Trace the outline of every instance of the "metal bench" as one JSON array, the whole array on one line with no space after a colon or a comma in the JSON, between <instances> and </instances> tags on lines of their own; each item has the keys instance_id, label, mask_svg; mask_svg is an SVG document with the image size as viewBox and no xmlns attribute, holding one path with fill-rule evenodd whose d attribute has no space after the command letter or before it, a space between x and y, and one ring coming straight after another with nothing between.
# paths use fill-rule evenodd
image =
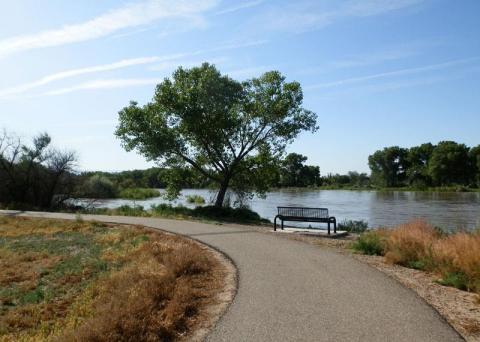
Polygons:
<instances>
[{"instance_id":1,"label":"metal bench","mask_svg":"<svg viewBox=\"0 0 480 342\"><path fill-rule=\"evenodd\" d=\"M328 213L328 209L324 208L317 208L295 207L277 207L279 213L275 216L274 223L274 232L277 228L277 218L281 220L281 229L284 230L284 221L311 222L319 222L328 224L328 235L330 235L330 226L333 222L334 228L334 233L336 234L337 223L335 217L331 217Z\"/></svg>"}]
</instances>

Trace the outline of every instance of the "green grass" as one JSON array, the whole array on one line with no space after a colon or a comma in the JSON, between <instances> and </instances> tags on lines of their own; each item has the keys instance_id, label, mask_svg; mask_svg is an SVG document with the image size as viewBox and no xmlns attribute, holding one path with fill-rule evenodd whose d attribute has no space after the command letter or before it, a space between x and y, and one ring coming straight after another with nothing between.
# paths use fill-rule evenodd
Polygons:
<instances>
[{"instance_id":1,"label":"green grass","mask_svg":"<svg viewBox=\"0 0 480 342\"><path fill-rule=\"evenodd\" d=\"M345 231L353 233L361 233L365 232L368 228L368 222L367 222L363 220L344 220L338 224L338 230Z\"/></svg>"},{"instance_id":2,"label":"green grass","mask_svg":"<svg viewBox=\"0 0 480 342\"><path fill-rule=\"evenodd\" d=\"M202 196L198 195L188 195L186 198L187 203L191 203L201 205L206 203L205 199Z\"/></svg>"},{"instance_id":3,"label":"green grass","mask_svg":"<svg viewBox=\"0 0 480 342\"><path fill-rule=\"evenodd\" d=\"M360 235L358 239L353 243L351 247L355 250L364 254L371 255L384 255L385 251L385 242L382 236L376 231L369 231L371 232L366 232Z\"/></svg>"},{"instance_id":4,"label":"green grass","mask_svg":"<svg viewBox=\"0 0 480 342\"><path fill-rule=\"evenodd\" d=\"M160 192L159 191L155 189L141 188L128 188L120 191L117 197L119 198L137 200L141 200L158 197L160 196Z\"/></svg>"}]
</instances>

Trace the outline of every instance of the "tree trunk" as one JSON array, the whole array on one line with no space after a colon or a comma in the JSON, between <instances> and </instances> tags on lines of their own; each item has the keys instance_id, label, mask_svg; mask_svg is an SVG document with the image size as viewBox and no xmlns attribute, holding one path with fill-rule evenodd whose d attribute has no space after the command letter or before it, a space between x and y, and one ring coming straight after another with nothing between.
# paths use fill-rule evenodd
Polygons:
<instances>
[{"instance_id":1,"label":"tree trunk","mask_svg":"<svg viewBox=\"0 0 480 342\"><path fill-rule=\"evenodd\" d=\"M222 207L228 186L229 183L228 180L221 183L220 187L215 203L215 207Z\"/></svg>"}]
</instances>

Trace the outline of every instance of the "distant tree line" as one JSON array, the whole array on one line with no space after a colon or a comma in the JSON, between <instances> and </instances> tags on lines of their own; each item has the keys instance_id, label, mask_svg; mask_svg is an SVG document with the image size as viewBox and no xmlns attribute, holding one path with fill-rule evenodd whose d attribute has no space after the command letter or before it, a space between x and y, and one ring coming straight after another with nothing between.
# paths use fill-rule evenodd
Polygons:
<instances>
[{"instance_id":1,"label":"distant tree line","mask_svg":"<svg viewBox=\"0 0 480 342\"><path fill-rule=\"evenodd\" d=\"M368 160L371 171L371 180L374 185L384 187L400 187L404 186L417 188L450 186L457 185L475 187L480 187L480 145L470 148L464 144L457 143L452 141L443 141L435 145L428 143L410 148L402 148L397 146L387 147L374 153Z\"/></svg>"},{"instance_id":2,"label":"distant tree line","mask_svg":"<svg viewBox=\"0 0 480 342\"><path fill-rule=\"evenodd\" d=\"M3 131L0 135L0 202L4 207L38 209L53 209L62 206L65 201L71 197L75 187L75 179L74 168L76 160L75 152L63 151L51 147L51 137L45 133L39 135L34 138L31 144L26 144L18 137L13 134Z\"/></svg>"},{"instance_id":3,"label":"distant tree line","mask_svg":"<svg viewBox=\"0 0 480 342\"><path fill-rule=\"evenodd\" d=\"M112 198L119 189L132 188L166 188L168 184L168 178L174 176L178 177L182 188L215 188L215 183L211 182L193 169L188 168L172 171L167 168L154 167L144 170L137 170L117 172L84 172L79 176L84 197ZM307 157L297 153L290 153L276 163L275 167L270 169L269 178L270 186L276 188L301 187L333 187L363 188L369 186L369 177L366 173L350 172L346 175L332 174L321 176L319 166L307 165Z\"/></svg>"}]
</instances>

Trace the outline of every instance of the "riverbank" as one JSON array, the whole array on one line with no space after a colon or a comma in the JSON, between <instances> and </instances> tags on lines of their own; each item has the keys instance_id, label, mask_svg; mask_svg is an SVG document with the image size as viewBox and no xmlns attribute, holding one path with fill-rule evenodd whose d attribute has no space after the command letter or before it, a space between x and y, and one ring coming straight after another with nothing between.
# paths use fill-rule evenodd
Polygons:
<instances>
[{"instance_id":1,"label":"riverbank","mask_svg":"<svg viewBox=\"0 0 480 342\"><path fill-rule=\"evenodd\" d=\"M115 209L105 208L96 208L82 209L75 212L82 214L120 216L156 217L184 220L186 219L211 222L220 222L258 225L270 224L270 221L262 218L255 212L246 208L217 207L213 206L198 206L192 209L182 206L174 206L166 204L161 204L157 205L153 205L150 209L146 209L141 206L131 206L125 205Z\"/></svg>"},{"instance_id":2,"label":"riverbank","mask_svg":"<svg viewBox=\"0 0 480 342\"><path fill-rule=\"evenodd\" d=\"M2 269L0 277L0 340L89 340L102 341L126 339L131 340L178 340L187 337L200 340L218 319L232 298L235 273L220 254L191 240L170 234L132 226L83 221L79 218L74 221L5 217L0 217L0 265Z\"/></svg>"},{"instance_id":3,"label":"riverbank","mask_svg":"<svg viewBox=\"0 0 480 342\"><path fill-rule=\"evenodd\" d=\"M353 248L361 238L361 234L351 234L346 238L332 239L300 234L275 234L280 236L318 246L329 248L367 264L395 279L416 293L439 312L467 341L480 341L480 296L478 292L478 288L470 292L453 287L455 285L465 290L464 284L458 283L445 282L445 276L433 267L429 270L407 267L400 265L389 258L381 255L371 255L363 254ZM473 268L480 269L480 258L478 254L480 246L468 246L468 252L470 256L468 262ZM363 251L383 250L377 244L379 239L371 239L375 248L368 248ZM403 241L408 247L418 249L418 245L413 244ZM478 283L480 279L480 274L477 273L472 281ZM444 252L452 253L452 247L444 246ZM417 260L409 265L413 266L422 264ZM451 273L453 265L450 265L450 269L447 273ZM402 251L401 247L397 246L397 251ZM457 277L460 271L456 270ZM447 280L453 278L447 276ZM476 252L475 256L471 255Z\"/></svg>"}]
</instances>

